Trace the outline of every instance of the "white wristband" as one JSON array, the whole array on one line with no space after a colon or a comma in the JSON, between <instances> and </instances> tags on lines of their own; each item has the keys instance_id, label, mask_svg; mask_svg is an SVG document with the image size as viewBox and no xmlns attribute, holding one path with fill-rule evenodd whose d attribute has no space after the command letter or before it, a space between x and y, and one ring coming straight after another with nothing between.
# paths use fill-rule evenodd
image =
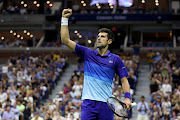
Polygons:
<instances>
[{"instance_id":1,"label":"white wristband","mask_svg":"<svg viewBox=\"0 0 180 120\"><path fill-rule=\"evenodd\" d=\"M61 20L61 25L68 26L68 18L66 18L62 17Z\"/></svg>"}]
</instances>

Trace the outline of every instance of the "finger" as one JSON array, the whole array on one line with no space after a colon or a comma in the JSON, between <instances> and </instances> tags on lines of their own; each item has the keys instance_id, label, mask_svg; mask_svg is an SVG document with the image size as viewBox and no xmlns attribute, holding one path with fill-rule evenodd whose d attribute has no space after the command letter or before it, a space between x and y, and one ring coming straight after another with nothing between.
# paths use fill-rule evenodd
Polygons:
<instances>
[{"instance_id":1,"label":"finger","mask_svg":"<svg viewBox=\"0 0 180 120\"><path fill-rule=\"evenodd\" d=\"M69 10L67 9L65 9L64 8L63 13L65 13Z\"/></svg>"},{"instance_id":2,"label":"finger","mask_svg":"<svg viewBox=\"0 0 180 120\"><path fill-rule=\"evenodd\" d=\"M65 14L73 13L71 12L73 11L68 11L70 10L66 11L65 10Z\"/></svg>"}]
</instances>

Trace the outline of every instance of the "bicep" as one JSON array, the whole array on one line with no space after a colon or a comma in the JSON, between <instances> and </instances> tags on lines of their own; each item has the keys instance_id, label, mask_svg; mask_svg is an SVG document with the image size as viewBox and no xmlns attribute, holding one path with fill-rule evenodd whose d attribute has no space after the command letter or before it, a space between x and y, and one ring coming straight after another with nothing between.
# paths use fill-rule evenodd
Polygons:
<instances>
[{"instance_id":1,"label":"bicep","mask_svg":"<svg viewBox=\"0 0 180 120\"><path fill-rule=\"evenodd\" d=\"M128 73L124 65L124 64L119 57L116 59L116 72L120 79L124 78L122 77L127 77L128 75Z\"/></svg>"},{"instance_id":2,"label":"bicep","mask_svg":"<svg viewBox=\"0 0 180 120\"><path fill-rule=\"evenodd\" d=\"M73 41L69 39L67 43L66 44L68 48L70 48L73 53L75 51L76 43Z\"/></svg>"}]
</instances>

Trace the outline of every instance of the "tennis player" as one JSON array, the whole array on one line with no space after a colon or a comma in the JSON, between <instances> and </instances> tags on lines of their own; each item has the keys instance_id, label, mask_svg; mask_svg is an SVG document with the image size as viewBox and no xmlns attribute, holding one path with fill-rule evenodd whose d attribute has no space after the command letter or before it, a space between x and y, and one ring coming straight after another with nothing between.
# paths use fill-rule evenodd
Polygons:
<instances>
[{"instance_id":1,"label":"tennis player","mask_svg":"<svg viewBox=\"0 0 180 120\"><path fill-rule=\"evenodd\" d=\"M62 13L61 26L61 39L63 44L64 44L72 50L77 56L81 57L84 61L84 81L82 97L83 102L81 106L82 113L81 114L81 120L113 120L113 113L108 106L106 102L108 97L112 97L112 84L115 73L118 74L120 79L121 79L123 90L125 94L125 98L123 102L126 104L128 109L130 108L131 104L130 88L129 85L127 78L128 74L126 68L125 68L123 63L120 58L116 55L111 53L108 49L108 46L112 43L113 39L113 35L112 31L106 28L103 28L99 30L99 32L97 40L97 48L96 50L92 50L88 48L75 43L74 41L70 40L68 26L68 19L72 14L72 10L70 9L64 9Z\"/></svg>"}]
</instances>

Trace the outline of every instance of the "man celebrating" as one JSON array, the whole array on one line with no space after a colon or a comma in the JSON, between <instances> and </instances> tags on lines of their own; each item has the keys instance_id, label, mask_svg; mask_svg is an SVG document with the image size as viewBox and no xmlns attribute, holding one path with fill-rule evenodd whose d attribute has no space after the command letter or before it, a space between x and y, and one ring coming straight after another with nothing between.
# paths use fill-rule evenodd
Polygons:
<instances>
[{"instance_id":1,"label":"man celebrating","mask_svg":"<svg viewBox=\"0 0 180 120\"><path fill-rule=\"evenodd\" d=\"M106 120L113 120L113 113L110 109L106 103L107 98L112 96L112 84L115 73L118 75L121 80L123 88L123 90L125 94L125 100L123 101L127 106L128 110L130 108L131 104L131 100L129 84L127 78L128 74L126 68L125 68L123 63L120 58L116 55L111 53L108 49L109 45L112 43L113 39L113 35L112 31L106 28L103 28L98 31L99 32L97 40L97 48L96 50L92 50L88 48L75 43L74 41L70 40L68 26L68 19L72 14L72 10L70 9L64 9L62 13L61 28L61 37L62 43L63 43L68 47L78 56L84 60L84 81L82 97L83 102L81 106L82 113L81 114L81 120L89 120L93 119Z\"/></svg>"}]
</instances>

